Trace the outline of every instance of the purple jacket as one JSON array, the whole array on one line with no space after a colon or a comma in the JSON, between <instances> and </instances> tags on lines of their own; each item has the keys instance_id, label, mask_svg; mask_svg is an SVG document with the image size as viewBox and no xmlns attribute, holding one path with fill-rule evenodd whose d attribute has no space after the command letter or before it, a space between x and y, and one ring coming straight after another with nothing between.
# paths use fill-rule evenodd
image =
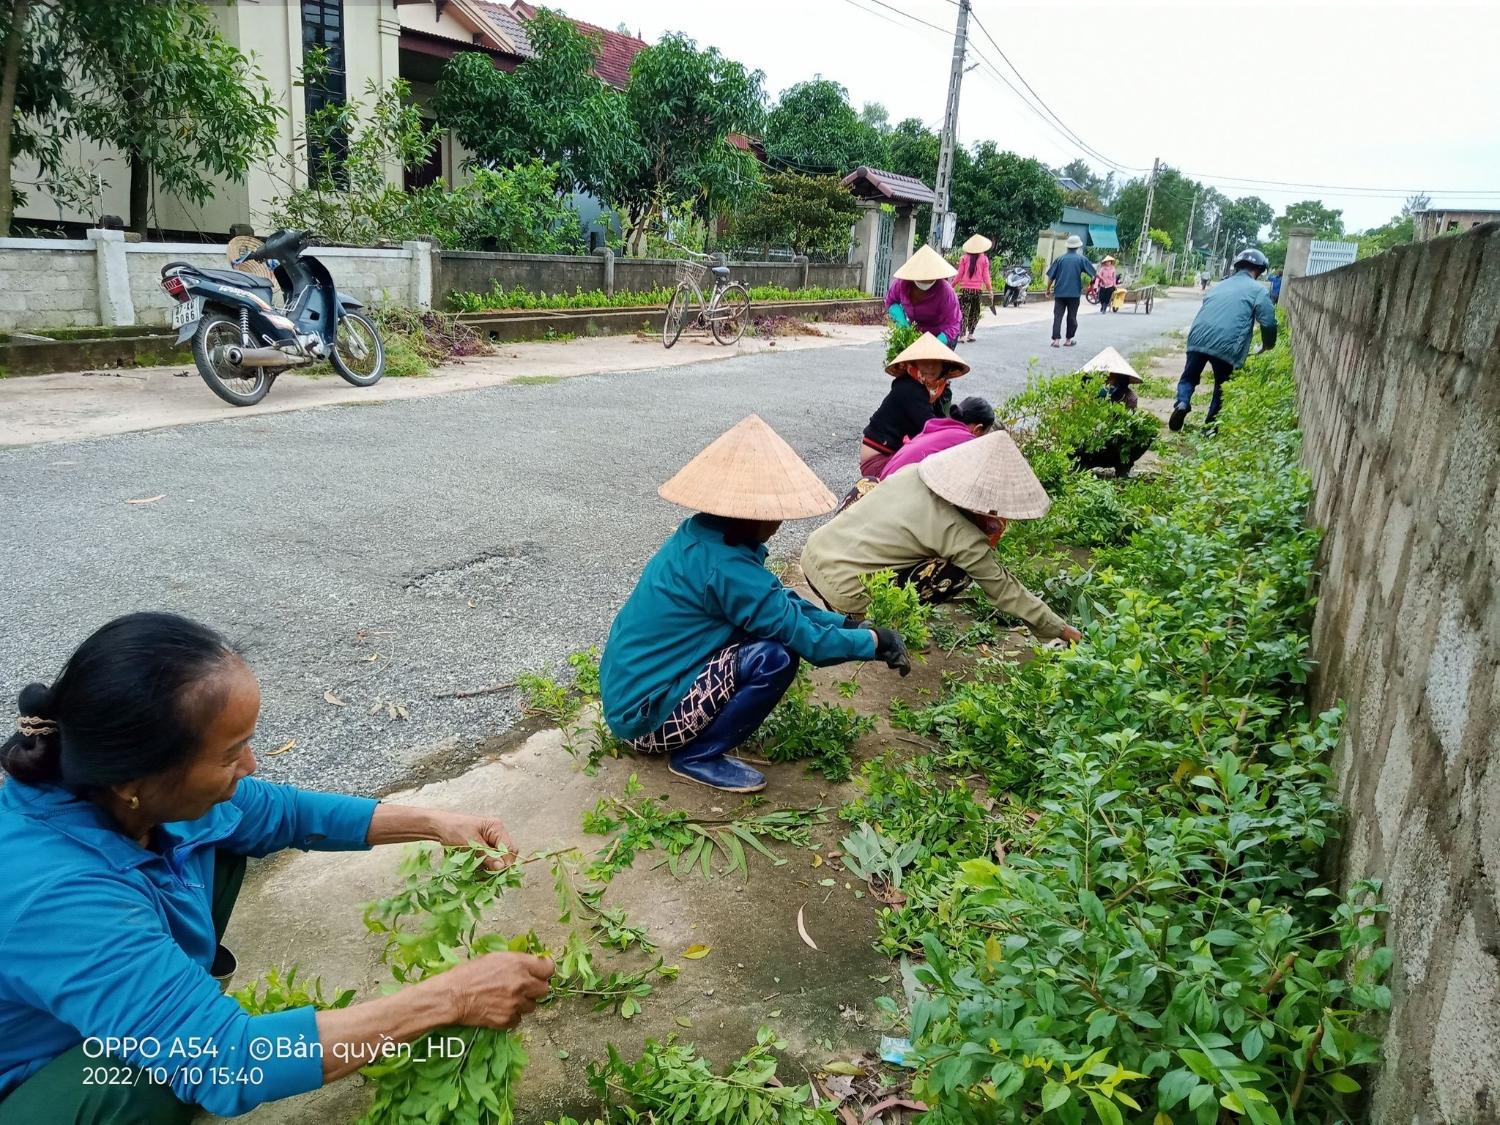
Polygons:
<instances>
[{"instance_id":1,"label":"purple jacket","mask_svg":"<svg viewBox=\"0 0 1500 1125\"><path fill-rule=\"evenodd\" d=\"M963 422L952 418L934 418L926 423L921 433L907 442L901 449L891 456L880 472L878 479L883 480L902 467L917 463L930 455L973 439L974 435Z\"/></svg>"},{"instance_id":2,"label":"purple jacket","mask_svg":"<svg viewBox=\"0 0 1500 1125\"><path fill-rule=\"evenodd\" d=\"M925 293L913 284L901 279L893 279L886 294L885 303L887 308L899 304L903 309L909 322L920 330L935 335L944 334L950 346L956 342L961 328L961 312L957 296L951 284L945 280L936 281Z\"/></svg>"}]
</instances>

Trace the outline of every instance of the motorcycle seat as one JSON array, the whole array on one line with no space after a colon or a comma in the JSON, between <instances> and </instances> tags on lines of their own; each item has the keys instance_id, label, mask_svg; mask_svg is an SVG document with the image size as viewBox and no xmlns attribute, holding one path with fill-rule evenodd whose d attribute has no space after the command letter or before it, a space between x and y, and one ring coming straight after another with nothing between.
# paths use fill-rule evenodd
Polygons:
<instances>
[{"instance_id":1,"label":"motorcycle seat","mask_svg":"<svg viewBox=\"0 0 1500 1125\"><path fill-rule=\"evenodd\" d=\"M194 267L196 273L208 279L227 285L260 292L269 295L272 291L273 287L270 279L232 269L214 269Z\"/></svg>"}]
</instances>

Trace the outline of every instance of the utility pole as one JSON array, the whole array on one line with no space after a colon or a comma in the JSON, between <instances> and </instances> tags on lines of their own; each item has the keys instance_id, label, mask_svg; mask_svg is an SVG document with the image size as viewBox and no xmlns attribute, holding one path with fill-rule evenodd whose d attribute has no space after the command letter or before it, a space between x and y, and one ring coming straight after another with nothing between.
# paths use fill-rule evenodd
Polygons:
<instances>
[{"instance_id":1,"label":"utility pole","mask_svg":"<svg viewBox=\"0 0 1500 1125\"><path fill-rule=\"evenodd\" d=\"M1218 246L1221 216L1216 216L1212 245L1209 262L1209 268L1217 275Z\"/></svg>"},{"instance_id":2,"label":"utility pole","mask_svg":"<svg viewBox=\"0 0 1500 1125\"><path fill-rule=\"evenodd\" d=\"M953 52L938 167L929 241L936 249L940 246L941 232L949 201L961 86L964 68L970 0L959 0Z\"/></svg>"},{"instance_id":3,"label":"utility pole","mask_svg":"<svg viewBox=\"0 0 1500 1125\"><path fill-rule=\"evenodd\" d=\"M1137 255L1136 270L1138 274L1142 269L1149 244L1150 219L1154 200L1154 190L1160 161L1159 157L1153 159L1153 165L1148 185L1148 190L1142 224L1137 246Z\"/></svg>"},{"instance_id":4,"label":"utility pole","mask_svg":"<svg viewBox=\"0 0 1500 1125\"><path fill-rule=\"evenodd\" d=\"M1190 214L1186 230L1185 241L1185 250L1187 254L1191 256L1192 252L1192 233L1199 193L1195 191L1192 204L1190 210Z\"/></svg>"}]
</instances>

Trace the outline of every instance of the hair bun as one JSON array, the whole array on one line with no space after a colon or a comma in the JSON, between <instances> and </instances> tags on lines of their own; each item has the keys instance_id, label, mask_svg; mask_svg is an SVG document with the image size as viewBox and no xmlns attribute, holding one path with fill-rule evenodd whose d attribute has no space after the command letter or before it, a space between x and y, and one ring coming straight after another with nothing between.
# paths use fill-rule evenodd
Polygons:
<instances>
[{"instance_id":1,"label":"hair bun","mask_svg":"<svg viewBox=\"0 0 1500 1125\"><path fill-rule=\"evenodd\" d=\"M23 688L18 697L18 711L20 715L34 716L40 718L54 718L54 709L55 701L52 689L47 685L35 681Z\"/></svg>"}]
</instances>

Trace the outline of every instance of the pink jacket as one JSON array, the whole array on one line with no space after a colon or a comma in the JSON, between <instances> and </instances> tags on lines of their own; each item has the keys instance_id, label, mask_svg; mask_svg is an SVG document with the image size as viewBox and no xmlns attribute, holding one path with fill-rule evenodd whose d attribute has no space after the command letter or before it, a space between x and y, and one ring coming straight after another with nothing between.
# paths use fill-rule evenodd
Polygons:
<instances>
[{"instance_id":1,"label":"pink jacket","mask_svg":"<svg viewBox=\"0 0 1500 1125\"><path fill-rule=\"evenodd\" d=\"M976 289L984 291L992 291L989 258L982 254L976 255L962 254L958 266L958 272L954 280L955 287L959 289ZM970 268L971 257L976 263Z\"/></svg>"},{"instance_id":2,"label":"pink jacket","mask_svg":"<svg viewBox=\"0 0 1500 1125\"><path fill-rule=\"evenodd\" d=\"M930 455L973 439L974 436L965 424L954 418L934 418L927 422L919 435L908 440L887 462L880 472L878 479L884 480L900 468L917 463Z\"/></svg>"}]
</instances>

